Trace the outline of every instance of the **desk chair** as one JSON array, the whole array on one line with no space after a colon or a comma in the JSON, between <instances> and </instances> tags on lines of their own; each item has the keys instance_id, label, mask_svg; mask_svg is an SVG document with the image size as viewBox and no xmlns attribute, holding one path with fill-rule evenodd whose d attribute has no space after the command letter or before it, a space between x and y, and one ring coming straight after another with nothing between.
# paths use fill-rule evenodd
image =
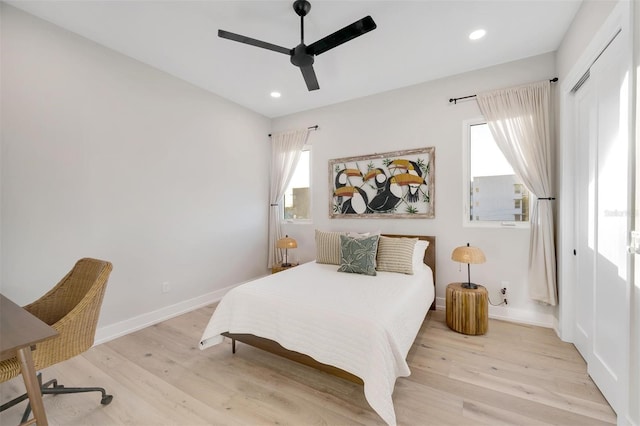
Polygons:
<instances>
[{"instance_id":1,"label":"desk chair","mask_svg":"<svg viewBox=\"0 0 640 426\"><path fill-rule=\"evenodd\" d=\"M78 261L70 272L53 288L38 300L24 307L28 311L58 331L59 335L36 345L33 357L36 371L43 369L71 358L82 353L92 347L100 310L112 264L106 261L85 258ZM108 405L114 397L99 387L67 387L59 384L55 378L43 384L40 373L38 379L43 394L61 394L87 392L101 392L101 405ZM0 362L0 383L20 375L20 365L15 357ZM0 406L1 412L29 398L25 394ZM22 422L27 422L31 409L28 404Z\"/></svg>"}]
</instances>

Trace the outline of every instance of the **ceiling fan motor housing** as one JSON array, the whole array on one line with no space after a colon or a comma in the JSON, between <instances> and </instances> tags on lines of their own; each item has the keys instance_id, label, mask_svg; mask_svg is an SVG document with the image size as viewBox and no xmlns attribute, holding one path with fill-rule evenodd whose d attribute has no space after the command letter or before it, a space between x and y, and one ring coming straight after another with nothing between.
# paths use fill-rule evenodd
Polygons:
<instances>
[{"instance_id":1,"label":"ceiling fan motor housing","mask_svg":"<svg viewBox=\"0 0 640 426\"><path fill-rule=\"evenodd\" d=\"M295 12L297 15L302 17L306 16L309 12L311 8L311 4L306 0L296 0L293 4L293 8Z\"/></svg>"},{"instance_id":2,"label":"ceiling fan motor housing","mask_svg":"<svg viewBox=\"0 0 640 426\"><path fill-rule=\"evenodd\" d=\"M307 48L304 44L300 44L293 49L293 53L290 60L293 65L300 67L304 67L312 65L314 62L314 56L307 53Z\"/></svg>"}]
</instances>

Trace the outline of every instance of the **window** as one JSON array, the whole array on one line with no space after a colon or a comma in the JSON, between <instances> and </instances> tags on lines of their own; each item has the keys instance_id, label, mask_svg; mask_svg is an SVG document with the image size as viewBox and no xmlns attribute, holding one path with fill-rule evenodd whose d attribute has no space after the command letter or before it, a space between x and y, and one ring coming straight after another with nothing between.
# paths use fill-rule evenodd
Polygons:
<instances>
[{"instance_id":1,"label":"window","mask_svg":"<svg viewBox=\"0 0 640 426\"><path fill-rule=\"evenodd\" d=\"M529 216L529 203L530 195L528 190L516 175L497 145L484 119L477 119L464 122L463 154L464 158L464 224L470 226L528 226Z\"/></svg>"},{"instance_id":2,"label":"window","mask_svg":"<svg viewBox=\"0 0 640 426\"><path fill-rule=\"evenodd\" d=\"M302 152L294 174L284 195L284 203L283 219L287 221L308 221L311 219L310 182L310 155L311 149L310 145L305 145Z\"/></svg>"}]
</instances>

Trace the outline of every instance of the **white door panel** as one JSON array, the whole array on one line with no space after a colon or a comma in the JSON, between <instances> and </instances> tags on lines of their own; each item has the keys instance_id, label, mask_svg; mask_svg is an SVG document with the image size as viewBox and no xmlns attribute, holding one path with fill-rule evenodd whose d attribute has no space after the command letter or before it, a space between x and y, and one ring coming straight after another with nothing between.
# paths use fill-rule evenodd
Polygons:
<instances>
[{"instance_id":1,"label":"white door panel","mask_svg":"<svg viewBox=\"0 0 640 426\"><path fill-rule=\"evenodd\" d=\"M597 110L591 80L587 80L576 94L576 116L575 120L577 140L576 164L577 182L581 183L576 192L577 224L577 274L576 287L574 344L588 364L592 352L591 337L593 332L594 310L593 302L595 275L595 162L597 126Z\"/></svg>"},{"instance_id":2,"label":"white door panel","mask_svg":"<svg viewBox=\"0 0 640 426\"><path fill-rule=\"evenodd\" d=\"M589 373L615 411L621 413L629 368L629 256L627 252L627 237L629 230L629 180L628 85L628 67L624 60L624 38L619 34L590 68L589 78L575 94L577 150L576 154L577 168L577 262L578 266L576 292L575 345L588 363Z\"/></svg>"},{"instance_id":3,"label":"white door panel","mask_svg":"<svg viewBox=\"0 0 640 426\"><path fill-rule=\"evenodd\" d=\"M626 248L628 231L628 190L629 186L628 163L629 148L628 127L628 81L627 68L622 60L622 37L617 37L609 46L591 68L591 75L595 84L598 101L597 162L597 231L596 280L594 300L593 356L588 364L590 373L614 409L619 408L627 367L629 326L628 307L628 256Z\"/></svg>"}]
</instances>

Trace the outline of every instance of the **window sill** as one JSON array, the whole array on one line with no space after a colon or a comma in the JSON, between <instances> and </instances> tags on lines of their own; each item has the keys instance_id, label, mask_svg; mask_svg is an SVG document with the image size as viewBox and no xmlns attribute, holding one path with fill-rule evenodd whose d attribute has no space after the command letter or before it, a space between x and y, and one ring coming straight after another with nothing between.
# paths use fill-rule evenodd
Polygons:
<instances>
[{"instance_id":1,"label":"window sill","mask_svg":"<svg viewBox=\"0 0 640 426\"><path fill-rule=\"evenodd\" d=\"M518 222L496 221L495 222L489 221L479 221L475 222L465 221L463 223L463 227L468 228L480 228L503 229L530 229L530 223L528 222L522 223Z\"/></svg>"},{"instance_id":2,"label":"window sill","mask_svg":"<svg viewBox=\"0 0 640 426\"><path fill-rule=\"evenodd\" d=\"M313 224L313 223L312 219L289 219L285 220L282 220L281 223L283 225L309 225Z\"/></svg>"}]
</instances>

